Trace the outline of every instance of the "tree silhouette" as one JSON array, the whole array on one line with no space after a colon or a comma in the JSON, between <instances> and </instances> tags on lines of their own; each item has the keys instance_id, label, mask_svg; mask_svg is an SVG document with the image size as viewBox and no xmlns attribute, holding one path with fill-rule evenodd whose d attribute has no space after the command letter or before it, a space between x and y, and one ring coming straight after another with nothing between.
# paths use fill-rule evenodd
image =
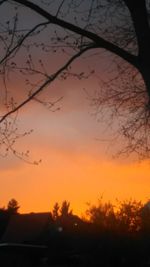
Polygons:
<instances>
[{"instance_id":1,"label":"tree silhouette","mask_svg":"<svg viewBox=\"0 0 150 267\"><path fill-rule=\"evenodd\" d=\"M52 218L55 220L57 220L59 216L59 213L60 207L57 201L54 205L52 212Z\"/></svg>"},{"instance_id":2,"label":"tree silhouette","mask_svg":"<svg viewBox=\"0 0 150 267\"><path fill-rule=\"evenodd\" d=\"M8 203L7 207L7 211L11 214L17 214L20 207L18 204L17 200L16 200L12 198Z\"/></svg>"},{"instance_id":3,"label":"tree silhouette","mask_svg":"<svg viewBox=\"0 0 150 267\"><path fill-rule=\"evenodd\" d=\"M65 199L62 203L60 210L60 216L64 218L69 217L67 216L72 215L72 210L70 210L70 202L67 202Z\"/></svg>"},{"instance_id":4,"label":"tree silhouette","mask_svg":"<svg viewBox=\"0 0 150 267\"><path fill-rule=\"evenodd\" d=\"M91 205L86 212L87 215L90 221L91 222L96 225L97 225L100 231L108 230L113 232L115 230L117 219L116 221L116 216L115 214L113 205L110 202L106 203L102 203L102 200L99 200L98 203L98 205Z\"/></svg>"},{"instance_id":5,"label":"tree silhouette","mask_svg":"<svg viewBox=\"0 0 150 267\"><path fill-rule=\"evenodd\" d=\"M15 139L19 137L15 126L17 112L31 100L35 100L53 110L57 110L57 105L60 99L53 101L45 101L40 98L40 93L53 82L58 78L64 80L71 76L79 79L86 78L91 75L100 79L100 90L94 95L90 97L95 108L97 114L102 114L101 108L103 108L104 114L109 114L112 122L112 118L118 118L119 132L126 140L125 147L120 151L123 153L137 153L142 158L150 156L149 142L150 144L150 127L150 35L149 22L150 0L107 0L75 1L71 0L67 1L40 1L36 2L25 0L13 0L11 1L0 1L1 8L5 6L12 9L14 7L12 14L13 18L3 23L1 37L2 49L0 62L2 78L5 90L3 97L4 112L2 113L0 121L1 125L1 146L6 148L6 155L10 150L16 155L21 156L14 148ZM107 75L106 79L96 70L92 70L86 74L86 67L80 71L74 70L72 63L80 59L83 59L83 55L92 56L92 51L98 54L99 66L104 64L103 58L107 52L105 59L112 68L107 68ZM19 72L25 80L25 85L30 87L23 99L18 102L13 94L9 95L8 80L8 76ZM61 52L64 62L60 61L59 67L53 72L45 68L44 59L38 58L38 64L34 56L34 49L38 49L36 56L42 52L47 54L53 57L56 53L57 59ZM27 28L23 28L22 20L24 16L27 22L27 15L30 14L36 18L36 23L32 22L28 23ZM51 36L48 40L44 37L41 43L41 37L44 33ZM18 58L22 54L22 63L20 66ZM29 156L25 152L24 157ZM33 77L37 76L36 82Z\"/></svg>"},{"instance_id":6,"label":"tree silhouette","mask_svg":"<svg viewBox=\"0 0 150 267\"><path fill-rule=\"evenodd\" d=\"M120 231L127 233L128 232L135 232L140 230L141 228L141 222L142 224L141 217L141 211L143 206L141 202L142 201L130 200L128 201L124 201L120 203L120 205L119 209L117 213L117 217L119 225Z\"/></svg>"},{"instance_id":7,"label":"tree silhouette","mask_svg":"<svg viewBox=\"0 0 150 267\"><path fill-rule=\"evenodd\" d=\"M132 200L128 200L120 202L115 212L113 204L109 202L107 203L103 203L102 200L99 200L97 205L90 205L86 212L86 213L88 217L89 221L98 226L100 230L106 230L112 232L118 232L119 234L123 234L134 233L138 232L142 229L144 231L150 227L150 221L148 220L150 215L150 211L148 207L146 205L145 208L141 202L142 201L138 201L130 199Z\"/></svg>"}]
</instances>

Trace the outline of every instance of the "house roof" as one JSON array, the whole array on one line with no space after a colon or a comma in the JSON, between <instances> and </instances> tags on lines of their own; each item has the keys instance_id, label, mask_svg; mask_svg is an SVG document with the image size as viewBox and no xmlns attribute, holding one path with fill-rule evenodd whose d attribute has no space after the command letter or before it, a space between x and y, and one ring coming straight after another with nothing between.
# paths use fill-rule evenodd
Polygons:
<instances>
[{"instance_id":1,"label":"house roof","mask_svg":"<svg viewBox=\"0 0 150 267\"><path fill-rule=\"evenodd\" d=\"M0 241L2 243L6 242L13 243L27 243L35 241L39 239L42 234L47 228L49 224L52 220L50 213L31 213L29 214L20 214L12 215L9 222L7 227Z\"/></svg>"}]
</instances>

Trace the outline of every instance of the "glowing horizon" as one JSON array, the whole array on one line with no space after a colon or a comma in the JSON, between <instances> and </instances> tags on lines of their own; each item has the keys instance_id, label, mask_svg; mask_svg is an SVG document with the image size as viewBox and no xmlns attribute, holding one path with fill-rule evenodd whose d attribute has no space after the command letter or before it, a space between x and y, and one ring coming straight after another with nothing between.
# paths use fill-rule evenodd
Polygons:
<instances>
[{"instance_id":1,"label":"glowing horizon","mask_svg":"<svg viewBox=\"0 0 150 267\"><path fill-rule=\"evenodd\" d=\"M64 200L71 202L71 207L75 213L80 215L84 213L87 208L86 202L93 204L102 196L104 201L110 201L114 203L116 199L122 200L126 200L131 198L145 202L149 199L150 193L150 185L149 174L150 168L148 160L141 163L120 161L120 159L113 160L104 150L105 144L98 142L93 138L95 131L94 125L98 127L96 122L85 112L80 113L72 112L67 115L62 112L53 114L50 114L43 110L43 115L39 115L37 123L43 126L42 128L37 128L36 123L34 124L35 130L33 134L22 141L18 144L18 148L25 149L30 147L33 160L37 160L42 157L42 163L37 166L28 164L15 158L13 155L1 160L0 164L1 172L0 186L3 190L0 197L0 203L1 207L6 205L11 198L15 198L21 207L20 213L50 211L56 201L60 203ZM33 112L33 118L31 115L29 120L24 118L23 122L27 121L26 127L30 129L35 117ZM86 130L92 125L92 129L86 135ZM88 121L87 124L81 124L84 120ZM47 126L47 120L51 122Z\"/></svg>"}]
</instances>

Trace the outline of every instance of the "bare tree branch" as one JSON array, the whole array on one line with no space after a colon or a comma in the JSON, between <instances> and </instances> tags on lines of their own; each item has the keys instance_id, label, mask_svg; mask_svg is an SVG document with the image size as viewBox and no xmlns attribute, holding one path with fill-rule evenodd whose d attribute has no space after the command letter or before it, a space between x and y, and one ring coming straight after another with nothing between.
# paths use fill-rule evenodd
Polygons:
<instances>
[{"instance_id":1,"label":"bare tree branch","mask_svg":"<svg viewBox=\"0 0 150 267\"><path fill-rule=\"evenodd\" d=\"M36 25L29 31L24 35L22 39L20 39L16 45L10 50L8 48L8 51L4 57L0 60L0 64L1 64L13 54L16 50L16 49L21 48L21 46L26 39L36 30L40 27L48 25L50 22L42 22L44 23L39 23L41 24Z\"/></svg>"},{"instance_id":2,"label":"bare tree branch","mask_svg":"<svg viewBox=\"0 0 150 267\"><path fill-rule=\"evenodd\" d=\"M95 44L91 44L91 45L81 50L70 58L58 71L51 75L50 76L39 88L26 99L21 103L13 109L7 113L3 116L1 117L0 122L1 123L9 116L14 113L21 109L21 108L29 102L43 90L47 85L55 80L59 75L61 73L66 69L67 69L72 62L76 59L80 57L82 54L91 49L96 48Z\"/></svg>"},{"instance_id":3,"label":"bare tree branch","mask_svg":"<svg viewBox=\"0 0 150 267\"><path fill-rule=\"evenodd\" d=\"M39 93L60 75L59 79L65 79L71 77L86 77L87 66L84 65L85 73L82 68L83 76L79 74L76 70L71 71L68 67L75 59L80 57L85 52L90 49L98 48L95 53L99 56L99 65L94 65L93 76L99 79L98 87L99 85L98 94L95 89L91 101L95 109L95 114L102 114L104 121L106 117L112 122L114 118L121 141L126 140L125 148L120 151L126 155L129 153L136 153L143 157L150 158L150 67L150 28L148 18L150 7L147 0L107 0L99 1L95 0L87 1L77 1L69 0L53 1L9 0L8 5L13 4L14 8L14 12L10 21L1 23L1 39L3 58L0 60L2 80L4 87L3 94L1 100L5 110L0 118L1 128L1 135L5 133L6 146L10 149L9 142L10 137L7 123L15 116L10 116L32 100L36 100L40 103L44 103L42 97ZM8 83L13 74L20 74L21 82L30 87L25 87L27 94L23 101L19 100L16 105L16 92L11 91ZM30 24L31 29L22 36L19 35L18 30L23 33L22 25L24 17L30 15L31 10L36 20L44 19L45 22L38 24L34 26L27 22L27 28ZM56 69L51 71L46 69L52 69L59 65L57 59L60 54L60 63L67 56L67 63L62 63ZM106 69L103 78L100 70L95 68L101 64ZM52 60L56 58L55 64L49 64L48 59L51 55ZM43 30L47 24L52 24L52 27L45 32ZM95 60L94 56L90 54L89 61L92 57L90 68ZM44 27L38 31L36 37L33 33L39 27ZM5 91L8 92L8 98L4 99ZM26 48L21 50L18 55L17 51L22 48ZM26 13L24 13L24 8L28 8ZM17 22L16 24L15 17L16 12ZM0 1L1 4L7 1ZM47 73L53 73L51 76ZM29 41L24 44L25 40ZM45 4L47 8L43 8ZM47 36L43 36L46 32ZM9 60L13 57L13 61Z\"/></svg>"},{"instance_id":4,"label":"bare tree branch","mask_svg":"<svg viewBox=\"0 0 150 267\"><path fill-rule=\"evenodd\" d=\"M97 46L98 47L103 48L117 55L136 67L138 68L137 59L137 57L129 53L123 49L106 40L94 33L81 28L75 25L60 19L55 16L52 15L34 3L31 2L27 0L12 0L12 1L23 5L30 8L31 9L43 17L47 19L53 24L55 24L61 27L71 31L80 35L86 37L94 42Z\"/></svg>"},{"instance_id":5,"label":"bare tree branch","mask_svg":"<svg viewBox=\"0 0 150 267\"><path fill-rule=\"evenodd\" d=\"M56 15L56 18L58 16L61 9L65 1L66 0L62 0L62 1L59 7L58 8Z\"/></svg>"}]
</instances>

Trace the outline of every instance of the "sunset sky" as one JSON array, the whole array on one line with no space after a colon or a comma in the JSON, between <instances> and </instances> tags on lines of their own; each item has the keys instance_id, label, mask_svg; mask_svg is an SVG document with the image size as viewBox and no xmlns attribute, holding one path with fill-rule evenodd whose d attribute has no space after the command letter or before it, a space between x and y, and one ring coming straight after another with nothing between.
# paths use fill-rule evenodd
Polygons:
<instances>
[{"instance_id":1,"label":"sunset sky","mask_svg":"<svg viewBox=\"0 0 150 267\"><path fill-rule=\"evenodd\" d=\"M20 132L32 129L34 130L32 134L18 140L17 145L18 151L23 151L30 150L29 164L11 154L6 157L0 157L0 207L6 206L8 202L11 198L15 198L19 203L21 207L20 212L32 212L47 211L51 210L56 201L60 203L64 200L69 200L74 212L80 215L87 209L87 203L96 203L99 198L103 197L104 201L111 201L115 203L115 199L124 200L132 198L146 202L150 197L150 165L148 161L138 162L134 155L129 158L123 157L114 157L119 149L123 144L123 140L113 139L113 129L107 123L107 114L103 117L103 121L98 121L99 117L93 115L94 110L86 93L87 91L91 96L100 86L99 80L100 74L106 79L106 70L109 64L109 60L108 55L102 54L94 51L79 59L73 64L73 70L85 70L88 72L95 70L95 74L91 75L88 79L79 80L74 77L70 77L66 80L57 80L47 88L41 96L43 100L47 99L54 101L62 97L62 100L55 105L61 109L53 112L33 100L19 112L18 123ZM20 76L13 74L10 78L9 88L18 101L24 96L25 89ZM59 66L65 57L58 53L55 59L46 55L40 55L50 73ZM26 19L26 24L29 25L38 19L38 16L32 17L29 11L29 20ZM42 159L42 162L37 166L31 162ZM33 55L37 60L38 51L35 47ZM23 52L19 56L19 62L22 62ZM10 14L12 6L7 9L8 14ZM23 15L27 16L27 11L23 11ZM3 15L5 11L1 9Z\"/></svg>"},{"instance_id":2,"label":"sunset sky","mask_svg":"<svg viewBox=\"0 0 150 267\"><path fill-rule=\"evenodd\" d=\"M23 151L30 149L31 154L30 159L32 161L42 159L42 163L37 166L31 164L25 163L11 155L6 158L1 158L0 165L1 171L0 188L1 186L0 202L3 207L13 196L17 199L21 207L20 212L41 211L47 211L51 209L55 201L61 202L65 199L71 202L71 205L75 213L81 214L87 209L86 202L95 203L102 195L104 201L110 201L115 202L115 198L122 200L130 198L145 201L149 200L150 192L150 169L149 162L145 162L139 163L134 160L129 162L123 158L112 159L112 156L115 152L116 146L111 147L111 142L105 142L97 141L97 138L103 138L101 126L91 115L91 109L81 89L73 90L67 90L64 101L62 101L60 111L53 113L38 104L29 104L29 106L24 108L20 117L22 127L26 129L34 129L34 132L29 136L24 138L18 142L18 150Z\"/></svg>"}]
</instances>

